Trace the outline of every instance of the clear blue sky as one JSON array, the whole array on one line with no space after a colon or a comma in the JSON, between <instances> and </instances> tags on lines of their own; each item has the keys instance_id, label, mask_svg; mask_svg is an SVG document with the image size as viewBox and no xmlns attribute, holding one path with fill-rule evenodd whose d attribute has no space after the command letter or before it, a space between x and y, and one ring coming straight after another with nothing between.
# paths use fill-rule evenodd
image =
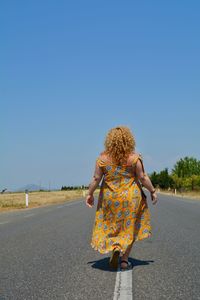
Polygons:
<instances>
[{"instance_id":1,"label":"clear blue sky","mask_svg":"<svg viewBox=\"0 0 200 300\"><path fill-rule=\"evenodd\" d=\"M142 153L147 172L160 171L167 166L170 170L178 159L187 155L200 159L200 22L199 14L200 1L171 0L167 1L154 0L134 1L54 1L28 1L2 0L0 6L0 34L1 38L0 53L0 90L1 114L0 119L1 137L0 188L15 189L30 183L39 184L45 187L51 186L58 187L65 185L88 184L92 175L95 159L103 148L105 134L111 127L122 124L130 126L135 135L138 151Z\"/></svg>"}]
</instances>

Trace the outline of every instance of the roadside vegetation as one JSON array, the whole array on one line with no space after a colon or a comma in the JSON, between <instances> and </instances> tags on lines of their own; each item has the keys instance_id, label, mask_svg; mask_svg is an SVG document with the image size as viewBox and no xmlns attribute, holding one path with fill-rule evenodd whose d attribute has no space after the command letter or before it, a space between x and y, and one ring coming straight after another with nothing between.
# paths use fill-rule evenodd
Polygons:
<instances>
[{"instance_id":1,"label":"roadside vegetation","mask_svg":"<svg viewBox=\"0 0 200 300\"><path fill-rule=\"evenodd\" d=\"M150 176L151 180L154 186L158 189L179 194L192 195L200 198L200 161L195 158L191 157L185 157L177 161L173 168L170 174L167 168L166 168L158 173L154 171Z\"/></svg>"},{"instance_id":2,"label":"roadside vegetation","mask_svg":"<svg viewBox=\"0 0 200 300\"><path fill-rule=\"evenodd\" d=\"M35 207L59 203L63 203L72 200L76 199L81 198L84 196L83 191L79 189L80 190L60 191L44 191L30 192L28 193L29 199L29 203L28 207L33 208L31 207ZM25 193L23 192L18 192L14 193L6 193L0 194L0 211L3 211L15 208L17 209L24 208L26 207L25 198Z\"/></svg>"}]
</instances>

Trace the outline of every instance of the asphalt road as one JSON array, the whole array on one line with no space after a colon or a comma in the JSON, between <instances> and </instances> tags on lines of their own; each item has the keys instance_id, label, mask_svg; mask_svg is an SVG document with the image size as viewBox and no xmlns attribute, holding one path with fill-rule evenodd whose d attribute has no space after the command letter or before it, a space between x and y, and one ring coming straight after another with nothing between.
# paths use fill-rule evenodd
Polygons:
<instances>
[{"instance_id":1,"label":"asphalt road","mask_svg":"<svg viewBox=\"0 0 200 300\"><path fill-rule=\"evenodd\" d=\"M113 299L117 272L111 272L107 266L109 258L108 254L102 255L91 248L90 242L96 207L96 205L91 209L86 206L83 198L69 203L34 209L30 209L0 214L0 300L27 300L31 299L38 300L72 300L76 299L85 300L108 300ZM159 195L159 203L153 207L148 199L151 216L153 233L153 237L135 243L132 250L130 259L134 265L131 275L132 285L132 296L126 299L156 300L168 299L193 300L200 299L200 201L177 198Z\"/></svg>"}]
</instances>

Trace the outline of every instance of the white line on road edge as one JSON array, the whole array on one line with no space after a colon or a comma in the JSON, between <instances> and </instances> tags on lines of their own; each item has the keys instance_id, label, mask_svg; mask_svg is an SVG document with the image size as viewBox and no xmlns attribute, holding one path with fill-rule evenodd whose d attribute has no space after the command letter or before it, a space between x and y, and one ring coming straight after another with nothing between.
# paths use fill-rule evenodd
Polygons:
<instances>
[{"instance_id":1,"label":"white line on road edge","mask_svg":"<svg viewBox=\"0 0 200 300\"><path fill-rule=\"evenodd\" d=\"M69 206L82 203L82 201L78 201L74 202L71 202L61 205L55 207L59 209L60 208L66 207L64 206Z\"/></svg>"},{"instance_id":2,"label":"white line on road edge","mask_svg":"<svg viewBox=\"0 0 200 300\"><path fill-rule=\"evenodd\" d=\"M2 224L6 224L10 222L7 221L5 222L0 222L0 226Z\"/></svg>"},{"instance_id":3,"label":"white line on road edge","mask_svg":"<svg viewBox=\"0 0 200 300\"><path fill-rule=\"evenodd\" d=\"M75 202L70 202L63 205L64 206L68 206L78 204L83 203L83 201L73 201Z\"/></svg>"},{"instance_id":4,"label":"white line on road edge","mask_svg":"<svg viewBox=\"0 0 200 300\"><path fill-rule=\"evenodd\" d=\"M29 215L25 215L24 218L27 217L29 217L34 215L36 214L27 214Z\"/></svg>"},{"instance_id":5,"label":"white line on road edge","mask_svg":"<svg viewBox=\"0 0 200 300\"><path fill-rule=\"evenodd\" d=\"M117 273L116 278L115 287L113 300L131 300L133 299L132 290L132 269L130 270L124 271L120 271L120 269L119 267Z\"/></svg>"}]
</instances>

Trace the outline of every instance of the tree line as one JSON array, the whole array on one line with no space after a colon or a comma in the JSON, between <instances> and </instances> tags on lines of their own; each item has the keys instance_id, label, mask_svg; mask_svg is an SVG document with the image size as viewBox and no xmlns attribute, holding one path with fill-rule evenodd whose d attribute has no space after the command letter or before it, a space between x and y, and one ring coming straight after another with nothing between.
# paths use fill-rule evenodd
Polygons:
<instances>
[{"instance_id":1,"label":"tree line","mask_svg":"<svg viewBox=\"0 0 200 300\"><path fill-rule=\"evenodd\" d=\"M158 173L156 172L151 173L149 176L154 186L158 188L165 189L176 189L179 191L199 191L200 189L200 161L193 157L184 157L177 161L172 170L170 174L167 167L166 168Z\"/></svg>"},{"instance_id":2,"label":"tree line","mask_svg":"<svg viewBox=\"0 0 200 300\"><path fill-rule=\"evenodd\" d=\"M75 190L86 190L90 187L83 185L79 186L62 186L61 189L62 191Z\"/></svg>"}]
</instances>

